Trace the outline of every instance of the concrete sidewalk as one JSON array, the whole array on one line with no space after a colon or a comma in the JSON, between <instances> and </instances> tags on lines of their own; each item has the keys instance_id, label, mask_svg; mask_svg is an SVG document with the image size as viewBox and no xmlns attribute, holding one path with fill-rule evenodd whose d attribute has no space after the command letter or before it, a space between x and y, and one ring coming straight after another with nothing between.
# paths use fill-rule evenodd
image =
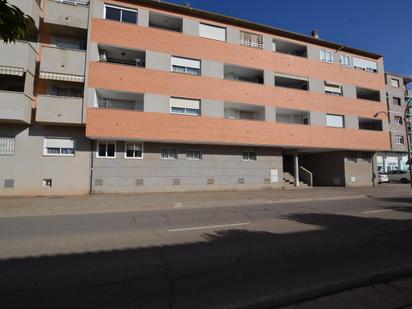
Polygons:
<instances>
[{"instance_id":1,"label":"concrete sidewalk","mask_svg":"<svg viewBox=\"0 0 412 309\"><path fill-rule=\"evenodd\" d=\"M39 197L0 197L0 217L33 216L97 213L124 212L129 212L202 207L208 208L247 205L255 205L323 200L330 200L351 199L373 197L394 197L411 194L410 185L398 184L386 184L375 187L351 188L329 187L306 189L284 190L240 191L208 192L164 193L122 194L89 195L85 196Z\"/></svg>"}]
</instances>

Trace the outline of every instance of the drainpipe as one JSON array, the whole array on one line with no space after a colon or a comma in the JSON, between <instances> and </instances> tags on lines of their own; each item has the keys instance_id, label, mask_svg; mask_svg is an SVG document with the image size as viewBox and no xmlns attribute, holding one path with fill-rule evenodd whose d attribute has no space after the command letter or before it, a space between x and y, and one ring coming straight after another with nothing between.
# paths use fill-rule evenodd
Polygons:
<instances>
[{"instance_id":1,"label":"drainpipe","mask_svg":"<svg viewBox=\"0 0 412 309\"><path fill-rule=\"evenodd\" d=\"M296 149L293 154L294 168L294 181L295 187L299 187L299 163L298 152Z\"/></svg>"}]
</instances>

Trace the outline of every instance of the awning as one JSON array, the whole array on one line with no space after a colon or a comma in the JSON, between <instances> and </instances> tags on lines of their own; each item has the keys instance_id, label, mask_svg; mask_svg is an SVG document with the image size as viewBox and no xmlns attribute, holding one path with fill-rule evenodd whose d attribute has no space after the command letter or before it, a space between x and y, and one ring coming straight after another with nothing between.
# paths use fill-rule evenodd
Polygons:
<instances>
[{"instance_id":1,"label":"awning","mask_svg":"<svg viewBox=\"0 0 412 309\"><path fill-rule=\"evenodd\" d=\"M274 75L278 77L280 77L292 79L299 80L307 81L310 79L307 77L305 77L290 75L282 73L275 72Z\"/></svg>"},{"instance_id":2,"label":"awning","mask_svg":"<svg viewBox=\"0 0 412 309\"><path fill-rule=\"evenodd\" d=\"M325 84L334 86L341 87L344 85L342 84L337 82L331 81L326 80L325 83Z\"/></svg>"},{"instance_id":3,"label":"awning","mask_svg":"<svg viewBox=\"0 0 412 309\"><path fill-rule=\"evenodd\" d=\"M0 65L0 74L8 75L23 76L24 74L24 69L22 68L17 67L3 66Z\"/></svg>"},{"instance_id":4,"label":"awning","mask_svg":"<svg viewBox=\"0 0 412 309\"><path fill-rule=\"evenodd\" d=\"M84 76L75 75L69 74L53 73L47 72L40 72L40 78L43 79L56 80L63 81L80 82L80 83L84 82Z\"/></svg>"}]
</instances>

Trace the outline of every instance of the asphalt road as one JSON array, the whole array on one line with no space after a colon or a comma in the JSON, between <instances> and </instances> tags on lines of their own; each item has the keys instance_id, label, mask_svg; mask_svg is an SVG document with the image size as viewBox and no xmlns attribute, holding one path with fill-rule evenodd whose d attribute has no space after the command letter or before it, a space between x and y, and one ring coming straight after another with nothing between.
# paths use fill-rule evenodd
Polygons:
<instances>
[{"instance_id":1,"label":"asphalt road","mask_svg":"<svg viewBox=\"0 0 412 309\"><path fill-rule=\"evenodd\" d=\"M168 210L143 212L0 218L0 308L264 308L270 308L380 281L412 276L412 200L410 196L394 198L361 199L250 206ZM389 304L381 304L384 309Z\"/></svg>"}]
</instances>

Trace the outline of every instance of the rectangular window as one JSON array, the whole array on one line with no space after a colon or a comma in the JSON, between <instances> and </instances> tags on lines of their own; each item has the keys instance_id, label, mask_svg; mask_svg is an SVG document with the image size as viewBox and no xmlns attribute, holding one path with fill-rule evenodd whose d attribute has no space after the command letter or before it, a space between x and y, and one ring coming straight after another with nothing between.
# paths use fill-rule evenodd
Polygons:
<instances>
[{"instance_id":1,"label":"rectangular window","mask_svg":"<svg viewBox=\"0 0 412 309\"><path fill-rule=\"evenodd\" d=\"M396 105L401 106L401 98L397 97L393 97L393 104Z\"/></svg>"},{"instance_id":2,"label":"rectangular window","mask_svg":"<svg viewBox=\"0 0 412 309\"><path fill-rule=\"evenodd\" d=\"M115 158L116 156L116 142L110 142L98 141L97 148L97 157L100 158Z\"/></svg>"},{"instance_id":3,"label":"rectangular window","mask_svg":"<svg viewBox=\"0 0 412 309\"><path fill-rule=\"evenodd\" d=\"M353 57L353 64L354 68L364 70L370 72L377 72L377 64L376 62L364 59Z\"/></svg>"},{"instance_id":4,"label":"rectangular window","mask_svg":"<svg viewBox=\"0 0 412 309\"><path fill-rule=\"evenodd\" d=\"M201 61L199 60L193 59L174 56L172 56L171 59L171 69L174 73L175 72L194 75L200 75L201 70Z\"/></svg>"},{"instance_id":5,"label":"rectangular window","mask_svg":"<svg viewBox=\"0 0 412 309\"><path fill-rule=\"evenodd\" d=\"M402 136L398 136L398 134L395 138L396 144L399 145L404 145L405 141L404 142L404 137Z\"/></svg>"},{"instance_id":6,"label":"rectangular window","mask_svg":"<svg viewBox=\"0 0 412 309\"><path fill-rule=\"evenodd\" d=\"M105 5L105 9L104 12L105 19L112 20L113 20L126 23L137 24L137 10L129 9L124 8L110 5Z\"/></svg>"},{"instance_id":7,"label":"rectangular window","mask_svg":"<svg viewBox=\"0 0 412 309\"><path fill-rule=\"evenodd\" d=\"M168 160L177 160L178 158L178 156L177 149L173 148L162 148L161 151L161 159Z\"/></svg>"},{"instance_id":8,"label":"rectangular window","mask_svg":"<svg viewBox=\"0 0 412 309\"><path fill-rule=\"evenodd\" d=\"M403 123L403 120L401 116L394 116L394 120L395 124L400 125L404 124Z\"/></svg>"},{"instance_id":9,"label":"rectangular window","mask_svg":"<svg viewBox=\"0 0 412 309\"><path fill-rule=\"evenodd\" d=\"M326 120L327 126L331 127L342 128L344 127L344 117L343 115L339 115L327 114L326 116Z\"/></svg>"},{"instance_id":10,"label":"rectangular window","mask_svg":"<svg viewBox=\"0 0 412 309\"><path fill-rule=\"evenodd\" d=\"M325 93L326 94L328 94L338 96L342 96L343 94L342 90L342 86L338 84L336 84L329 82L325 81L324 85Z\"/></svg>"},{"instance_id":11,"label":"rectangular window","mask_svg":"<svg viewBox=\"0 0 412 309\"><path fill-rule=\"evenodd\" d=\"M259 34L256 34L243 31L240 31L240 44L243 45L255 48L263 49L263 36Z\"/></svg>"},{"instance_id":12,"label":"rectangular window","mask_svg":"<svg viewBox=\"0 0 412 309\"><path fill-rule=\"evenodd\" d=\"M125 145L125 150L126 148L125 154L125 158L136 159L143 159L143 144L141 143L132 143L126 142Z\"/></svg>"},{"instance_id":13,"label":"rectangular window","mask_svg":"<svg viewBox=\"0 0 412 309\"><path fill-rule=\"evenodd\" d=\"M201 160L202 158L202 154L200 150L188 150L186 156L187 159L190 160Z\"/></svg>"},{"instance_id":14,"label":"rectangular window","mask_svg":"<svg viewBox=\"0 0 412 309\"><path fill-rule=\"evenodd\" d=\"M257 159L256 152L243 152L243 159L241 160L246 161L256 161Z\"/></svg>"},{"instance_id":15,"label":"rectangular window","mask_svg":"<svg viewBox=\"0 0 412 309\"><path fill-rule=\"evenodd\" d=\"M401 87L400 86L399 80L397 79L391 79L391 86L397 88Z\"/></svg>"},{"instance_id":16,"label":"rectangular window","mask_svg":"<svg viewBox=\"0 0 412 309\"><path fill-rule=\"evenodd\" d=\"M357 160L357 153L355 152L349 152L348 155L348 161L353 162L355 162L356 164Z\"/></svg>"},{"instance_id":17,"label":"rectangular window","mask_svg":"<svg viewBox=\"0 0 412 309\"><path fill-rule=\"evenodd\" d=\"M341 54L340 55L340 63L342 66L351 67L351 60L349 55Z\"/></svg>"},{"instance_id":18,"label":"rectangular window","mask_svg":"<svg viewBox=\"0 0 412 309\"><path fill-rule=\"evenodd\" d=\"M74 141L74 139L68 138L44 138L44 149L43 153L44 155L53 156L74 156L75 152Z\"/></svg>"},{"instance_id":19,"label":"rectangular window","mask_svg":"<svg viewBox=\"0 0 412 309\"><path fill-rule=\"evenodd\" d=\"M179 98L173 97L171 98L170 99L170 107L171 113L176 114L199 116L200 114L200 100Z\"/></svg>"},{"instance_id":20,"label":"rectangular window","mask_svg":"<svg viewBox=\"0 0 412 309\"><path fill-rule=\"evenodd\" d=\"M322 49L321 51L320 49L320 59L322 62L333 63L333 56L332 51L328 50L326 50Z\"/></svg>"},{"instance_id":21,"label":"rectangular window","mask_svg":"<svg viewBox=\"0 0 412 309\"><path fill-rule=\"evenodd\" d=\"M0 155L14 155L15 145L15 138L13 137L0 137Z\"/></svg>"},{"instance_id":22,"label":"rectangular window","mask_svg":"<svg viewBox=\"0 0 412 309\"><path fill-rule=\"evenodd\" d=\"M199 28L199 35L200 37L212 39L226 42L226 28L200 23Z\"/></svg>"}]
</instances>

